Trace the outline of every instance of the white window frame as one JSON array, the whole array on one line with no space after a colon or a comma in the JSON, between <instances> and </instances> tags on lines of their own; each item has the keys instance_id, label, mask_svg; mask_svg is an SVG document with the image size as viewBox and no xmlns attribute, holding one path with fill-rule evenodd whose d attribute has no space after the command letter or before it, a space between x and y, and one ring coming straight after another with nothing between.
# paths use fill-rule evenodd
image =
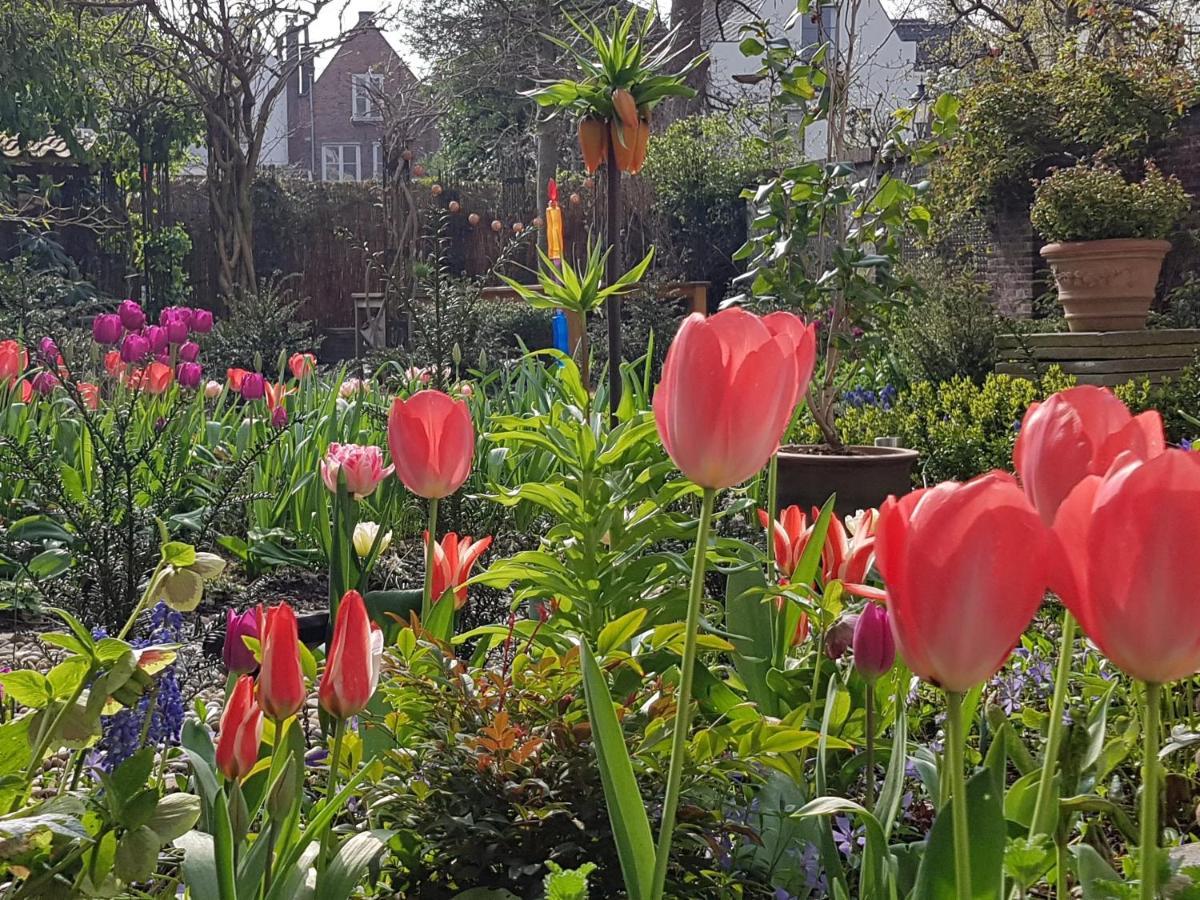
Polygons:
<instances>
[{"instance_id":1,"label":"white window frame","mask_svg":"<svg viewBox=\"0 0 1200 900\"><path fill-rule=\"evenodd\" d=\"M376 141L372 143L372 179L378 181L382 181L383 169L383 149L381 141Z\"/></svg>"},{"instance_id":2,"label":"white window frame","mask_svg":"<svg viewBox=\"0 0 1200 900\"><path fill-rule=\"evenodd\" d=\"M352 97L352 121L380 121L382 117L376 99L376 93L382 90L384 82L384 75L376 73L365 73L351 75Z\"/></svg>"},{"instance_id":3,"label":"white window frame","mask_svg":"<svg viewBox=\"0 0 1200 900\"><path fill-rule=\"evenodd\" d=\"M322 151L321 155L322 165L321 175L323 181L339 182L344 181L358 181L362 179L361 156L361 145L356 143L327 143L322 145ZM353 167L352 178L347 171L351 157L348 151L352 151ZM331 163L335 168L336 176L331 178ZM329 156L330 150L335 153L336 158L332 161Z\"/></svg>"}]
</instances>

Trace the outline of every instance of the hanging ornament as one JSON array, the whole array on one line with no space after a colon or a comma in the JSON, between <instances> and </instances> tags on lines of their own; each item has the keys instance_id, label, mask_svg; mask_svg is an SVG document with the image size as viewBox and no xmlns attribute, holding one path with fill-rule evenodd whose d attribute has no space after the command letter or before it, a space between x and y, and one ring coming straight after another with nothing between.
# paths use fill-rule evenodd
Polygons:
<instances>
[{"instance_id":1,"label":"hanging ornament","mask_svg":"<svg viewBox=\"0 0 1200 900\"><path fill-rule=\"evenodd\" d=\"M403 161L411 161L413 157L413 151L410 149L405 149L401 154Z\"/></svg>"},{"instance_id":2,"label":"hanging ornament","mask_svg":"<svg viewBox=\"0 0 1200 900\"><path fill-rule=\"evenodd\" d=\"M477 226L480 221L480 216L476 213L471 213L468 217L468 221L471 226Z\"/></svg>"},{"instance_id":3,"label":"hanging ornament","mask_svg":"<svg viewBox=\"0 0 1200 900\"><path fill-rule=\"evenodd\" d=\"M516 234L520 234L524 229L524 225L520 222L515 222L512 227L513 232Z\"/></svg>"},{"instance_id":4,"label":"hanging ornament","mask_svg":"<svg viewBox=\"0 0 1200 900\"><path fill-rule=\"evenodd\" d=\"M533 219L532 223L533 227L540 229L544 225L542 217L538 216Z\"/></svg>"},{"instance_id":5,"label":"hanging ornament","mask_svg":"<svg viewBox=\"0 0 1200 900\"><path fill-rule=\"evenodd\" d=\"M569 197L569 201L571 205L579 205L581 202L581 196L576 192L572 192Z\"/></svg>"},{"instance_id":6,"label":"hanging ornament","mask_svg":"<svg viewBox=\"0 0 1200 900\"><path fill-rule=\"evenodd\" d=\"M493 220L491 224L491 228L494 232L499 233L503 227L502 223L498 220Z\"/></svg>"},{"instance_id":7,"label":"hanging ornament","mask_svg":"<svg viewBox=\"0 0 1200 900\"><path fill-rule=\"evenodd\" d=\"M455 200L451 200L448 205L449 213L456 214L460 211L461 207L459 202Z\"/></svg>"},{"instance_id":8,"label":"hanging ornament","mask_svg":"<svg viewBox=\"0 0 1200 900\"><path fill-rule=\"evenodd\" d=\"M421 164L417 163L418 164L413 165L412 170L413 176L418 178L423 177L426 173L425 167Z\"/></svg>"},{"instance_id":9,"label":"hanging ornament","mask_svg":"<svg viewBox=\"0 0 1200 900\"><path fill-rule=\"evenodd\" d=\"M436 197L442 193L442 186L436 183L431 186L431 194Z\"/></svg>"}]
</instances>

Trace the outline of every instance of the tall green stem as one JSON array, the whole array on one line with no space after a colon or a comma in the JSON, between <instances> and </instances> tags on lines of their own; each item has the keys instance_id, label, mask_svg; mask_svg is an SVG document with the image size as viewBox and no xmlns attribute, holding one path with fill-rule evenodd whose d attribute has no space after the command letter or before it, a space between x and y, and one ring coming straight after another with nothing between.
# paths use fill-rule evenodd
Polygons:
<instances>
[{"instance_id":1,"label":"tall green stem","mask_svg":"<svg viewBox=\"0 0 1200 900\"><path fill-rule=\"evenodd\" d=\"M706 488L704 492L696 542L685 628L685 640L677 698L677 707L672 738L672 745L668 777L657 849L651 900L662 898L669 860L681 783L687 739L691 721L691 698L697 646L697 636L701 602L703 593L707 545L715 495L715 490Z\"/></svg>"},{"instance_id":2,"label":"tall green stem","mask_svg":"<svg viewBox=\"0 0 1200 900\"><path fill-rule=\"evenodd\" d=\"M432 594L434 561L435 557L434 546L437 540L438 499L434 498L430 500L428 528L428 539L426 547L425 570L425 578L423 587L422 610L421 616L423 624L428 620L434 599Z\"/></svg>"},{"instance_id":3,"label":"tall green stem","mask_svg":"<svg viewBox=\"0 0 1200 900\"><path fill-rule=\"evenodd\" d=\"M1041 773L1032 822L1031 836L1057 833L1053 804L1057 791L1054 781L1064 730L1064 713L1073 657L1076 623L1072 614L1064 609L1059 654L1047 736L1043 757Z\"/></svg>"},{"instance_id":4,"label":"tall green stem","mask_svg":"<svg viewBox=\"0 0 1200 900\"><path fill-rule=\"evenodd\" d=\"M1146 682L1144 701L1145 707L1143 745L1144 749L1142 771L1142 801L1140 829L1141 895L1142 900L1154 900L1157 896L1157 855L1159 800L1158 779L1158 751L1160 739L1160 720L1161 684Z\"/></svg>"},{"instance_id":5,"label":"tall green stem","mask_svg":"<svg viewBox=\"0 0 1200 900\"><path fill-rule=\"evenodd\" d=\"M865 742L864 763L865 785L864 795L866 808L874 812L875 798L874 747L876 725L875 720L875 693L876 683L875 679L870 679L867 684L865 699Z\"/></svg>"},{"instance_id":6,"label":"tall green stem","mask_svg":"<svg viewBox=\"0 0 1200 900\"><path fill-rule=\"evenodd\" d=\"M947 691L948 721L946 763L949 771L942 774L944 779L948 777L951 781L951 796L954 845L956 896L963 900L972 896L964 753L966 737L962 710L963 694Z\"/></svg>"},{"instance_id":7,"label":"tall green stem","mask_svg":"<svg viewBox=\"0 0 1200 900\"><path fill-rule=\"evenodd\" d=\"M324 801L328 804L337 793L337 779L344 735L346 728L345 722L336 719L333 726L334 730L334 737L331 755L329 759L329 772ZM332 844L333 819L325 827L322 837L319 859L319 871L323 871L328 862Z\"/></svg>"}]
</instances>

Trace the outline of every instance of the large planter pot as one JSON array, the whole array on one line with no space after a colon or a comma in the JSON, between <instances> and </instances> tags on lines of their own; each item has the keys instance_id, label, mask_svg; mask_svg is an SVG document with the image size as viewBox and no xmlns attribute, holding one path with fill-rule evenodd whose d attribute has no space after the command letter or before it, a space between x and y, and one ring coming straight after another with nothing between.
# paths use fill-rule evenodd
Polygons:
<instances>
[{"instance_id":1,"label":"large planter pot","mask_svg":"<svg viewBox=\"0 0 1200 900\"><path fill-rule=\"evenodd\" d=\"M778 455L778 500L780 508L795 504L807 512L812 507L821 507L832 494L836 494L835 510L839 516L853 515L857 510L877 507L890 495L902 496L911 490L912 471L919 455L915 450L893 447L849 446L836 453L825 447L808 445L790 445L781 449Z\"/></svg>"},{"instance_id":2,"label":"large planter pot","mask_svg":"<svg viewBox=\"0 0 1200 900\"><path fill-rule=\"evenodd\" d=\"M1051 266L1070 331L1081 332L1138 330L1144 328L1164 258L1172 246L1168 241L1135 239L1110 239L1096 241L1053 243L1043 246L1040 252Z\"/></svg>"}]
</instances>

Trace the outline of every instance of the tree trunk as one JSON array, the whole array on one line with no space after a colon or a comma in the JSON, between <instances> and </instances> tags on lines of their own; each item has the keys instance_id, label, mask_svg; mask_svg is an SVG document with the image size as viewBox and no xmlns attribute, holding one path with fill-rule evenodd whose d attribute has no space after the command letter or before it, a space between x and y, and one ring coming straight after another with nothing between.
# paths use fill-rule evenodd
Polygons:
<instances>
[{"instance_id":1,"label":"tree trunk","mask_svg":"<svg viewBox=\"0 0 1200 900\"><path fill-rule=\"evenodd\" d=\"M679 51L678 60L680 65L692 59L702 51L701 34L705 0L673 0L671 7L670 25L672 29L677 29L676 46ZM707 60L687 75L686 84L698 92L695 97L670 104L683 115L701 113L706 105L705 91L709 64Z\"/></svg>"},{"instance_id":2,"label":"tree trunk","mask_svg":"<svg viewBox=\"0 0 1200 900\"><path fill-rule=\"evenodd\" d=\"M559 160L559 146L562 130L562 116L538 120L536 134L537 148L536 171L536 215L543 215L548 205L548 181L556 176ZM544 229L539 239L541 246L545 249L545 234Z\"/></svg>"}]
</instances>

